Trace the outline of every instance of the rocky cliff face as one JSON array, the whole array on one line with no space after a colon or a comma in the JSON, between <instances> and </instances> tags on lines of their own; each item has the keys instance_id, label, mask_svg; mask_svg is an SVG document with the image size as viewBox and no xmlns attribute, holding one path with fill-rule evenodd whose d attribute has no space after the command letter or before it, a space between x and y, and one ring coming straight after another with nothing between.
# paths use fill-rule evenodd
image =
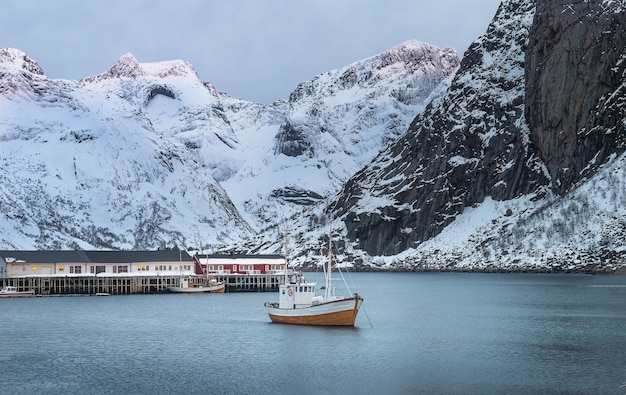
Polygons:
<instances>
[{"instance_id":1,"label":"rocky cliff face","mask_svg":"<svg viewBox=\"0 0 626 395\"><path fill-rule=\"evenodd\" d=\"M530 130L531 139L538 149L538 155L545 164L552 181L552 189L561 194L566 192L582 177L589 176L613 154L621 154L625 148L626 127L625 120L626 40L626 15L623 2L607 1L590 1L580 2L539 0L534 20L529 33L529 44L526 51L525 74L526 87L525 96L525 114Z\"/></svg>"},{"instance_id":2,"label":"rocky cliff face","mask_svg":"<svg viewBox=\"0 0 626 395\"><path fill-rule=\"evenodd\" d=\"M446 94L432 104L414 120L409 131L348 182L339 198L333 204L333 211L345 221L347 234L354 246L372 256L397 254L420 245L437 235L467 209L481 203L488 197L500 201L526 195L541 199L549 190L563 195L584 178L593 175L602 164L624 152L625 115L626 15L623 2L599 1L590 2L511 0L503 2L484 36L478 39L465 53L459 70Z\"/></svg>"},{"instance_id":3,"label":"rocky cliff face","mask_svg":"<svg viewBox=\"0 0 626 395\"><path fill-rule=\"evenodd\" d=\"M481 202L488 196L498 199L507 199L534 191L546 181L530 141L524 115L524 55L534 11L534 3L530 1L509 1L502 4L485 35L472 44L464 55L460 68L443 98L434 102L414 120L408 132L377 157L374 163L361 171L347 183L341 195L334 204L334 210L344 220L349 238L370 255L393 255L414 247L436 235L467 207Z\"/></svg>"}]
</instances>

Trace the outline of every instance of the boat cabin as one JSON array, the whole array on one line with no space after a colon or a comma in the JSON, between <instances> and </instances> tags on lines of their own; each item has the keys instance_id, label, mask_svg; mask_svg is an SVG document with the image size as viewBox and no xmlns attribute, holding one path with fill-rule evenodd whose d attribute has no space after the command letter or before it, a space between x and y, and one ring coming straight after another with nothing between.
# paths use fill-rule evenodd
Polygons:
<instances>
[{"instance_id":1,"label":"boat cabin","mask_svg":"<svg viewBox=\"0 0 626 395\"><path fill-rule=\"evenodd\" d=\"M286 284L281 284L279 288L279 308L300 308L318 304L323 301L323 296L315 296L316 288L316 283L307 283L303 276L302 281L294 282L289 282Z\"/></svg>"}]
</instances>

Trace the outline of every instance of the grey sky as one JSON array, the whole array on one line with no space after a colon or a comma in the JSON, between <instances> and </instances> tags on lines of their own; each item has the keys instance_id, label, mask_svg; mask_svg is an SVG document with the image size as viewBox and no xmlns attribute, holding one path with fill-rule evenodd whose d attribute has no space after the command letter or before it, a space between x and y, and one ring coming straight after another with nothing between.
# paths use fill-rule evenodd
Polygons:
<instances>
[{"instance_id":1,"label":"grey sky","mask_svg":"<svg viewBox=\"0 0 626 395\"><path fill-rule=\"evenodd\" d=\"M184 0L169 1L149 0L111 0L103 1L61 0L0 0L0 47L18 48L37 61L49 78L78 79L105 72L124 54L131 53L141 62L181 59L192 63L201 79L213 82L218 89L236 97L266 103L287 97L297 84L314 76L380 53L407 40L415 39L443 47L452 46L462 55L472 41L484 33L499 4L500 0L388 0L384 1L354 0Z\"/></svg>"}]
</instances>

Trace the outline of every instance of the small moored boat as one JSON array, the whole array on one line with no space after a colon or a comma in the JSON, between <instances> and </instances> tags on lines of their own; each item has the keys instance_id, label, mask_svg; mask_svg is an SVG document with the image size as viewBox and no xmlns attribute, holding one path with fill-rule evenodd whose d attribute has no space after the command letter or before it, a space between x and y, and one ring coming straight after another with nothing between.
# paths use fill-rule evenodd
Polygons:
<instances>
[{"instance_id":1,"label":"small moored boat","mask_svg":"<svg viewBox=\"0 0 626 395\"><path fill-rule=\"evenodd\" d=\"M168 287L168 291L175 293L204 293L208 292L213 293L223 293L225 290L225 285L224 281L219 282L215 281L212 281L206 285L194 285L190 278L181 278L179 286Z\"/></svg>"},{"instance_id":2,"label":"small moored boat","mask_svg":"<svg viewBox=\"0 0 626 395\"><path fill-rule=\"evenodd\" d=\"M182 258L179 266L181 271L180 275L179 284L178 286L172 286L168 287L168 291L174 293L223 293L225 290L225 281L218 282L216 279L212 279L207 276L204 276L200 263L196 256L193 257L195 264L195 272L196 276L193 276L187 273L183 273ZM203 275L202 284L197 284L193 279L197 280L199 275Z\"/></svg>"},{"instance_id":3,"label":"small moored boat","mask_svg":"<svg viewBox=\"0 0 626 395\"><path fill-rule=\"evenodd\" d=\"M22 297L35 296L35 291L33 290L22 291L18 291L16 287L12 286L6 286L1 289L0 290L0 297Z\"/></svg>"}]
</instances>

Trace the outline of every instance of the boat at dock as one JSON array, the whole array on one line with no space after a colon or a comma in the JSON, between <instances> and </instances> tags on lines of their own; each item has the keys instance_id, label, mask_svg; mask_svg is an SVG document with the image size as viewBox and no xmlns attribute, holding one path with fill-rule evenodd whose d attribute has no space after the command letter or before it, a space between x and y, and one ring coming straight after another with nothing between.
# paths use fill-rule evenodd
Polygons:
<instances>
[{"instance_id":1,"label":"boat at dock","mask_svg":"<svg viewBox=\"0 0 626 395\"><path fill-rule=\"evenodd\" d=\"M204 274L200 262L196 256L192 257L195 264L195 270L196 276L183 273L182 255L182 251L180 251L181 259L179 266L181 272L180 274L178 286L170 286L167 288L169 292L176 293L223 293L225 290L225 282L214 279L207 276L203 276L200 284L197 283L198 275Z\"/></svg>"},{"instance_id":2,"label":"boat at dock","mask_svg":"<svg viewBox=\"0 0 626 395\"><path fill-rule=\"evenodd\" d=\"M174 286L168 287L168 291L174 293L224 293L225 289L225 281L212 281L205 285L194 285L191 278L181 278L179 286Z\"/></svg>"},{"instance_id":3,"label":"boat at dock","mask_svg":"<svg viewBox=\"0 0 626 395\"><path fill-rule=\"evenodd\" d=\"M270 320L274 323L325 326L354 326L357 315L363 299L358 293L348 297L334 295L334 289L332 285L332 242L329 236L328 261L325 268L325 283L323 287L324 295L316 295L316 283L307 281L303 276L289 276L285 273L284 283L279 286L279 302L269 302L265 303Z\"/></svg>"},{"instance_id":4,"label":"boat at dock","mask_svg":"<svg viewBox=\"0 0 626 395\"><path fill-rule=\"evenodd\" d=\"M16 287L12 286L6 286L1 289L0 290L0 297L26 297L35 296L35 291L33 290L22 291L18 291Z\"/></svg>"}]
</instances>

